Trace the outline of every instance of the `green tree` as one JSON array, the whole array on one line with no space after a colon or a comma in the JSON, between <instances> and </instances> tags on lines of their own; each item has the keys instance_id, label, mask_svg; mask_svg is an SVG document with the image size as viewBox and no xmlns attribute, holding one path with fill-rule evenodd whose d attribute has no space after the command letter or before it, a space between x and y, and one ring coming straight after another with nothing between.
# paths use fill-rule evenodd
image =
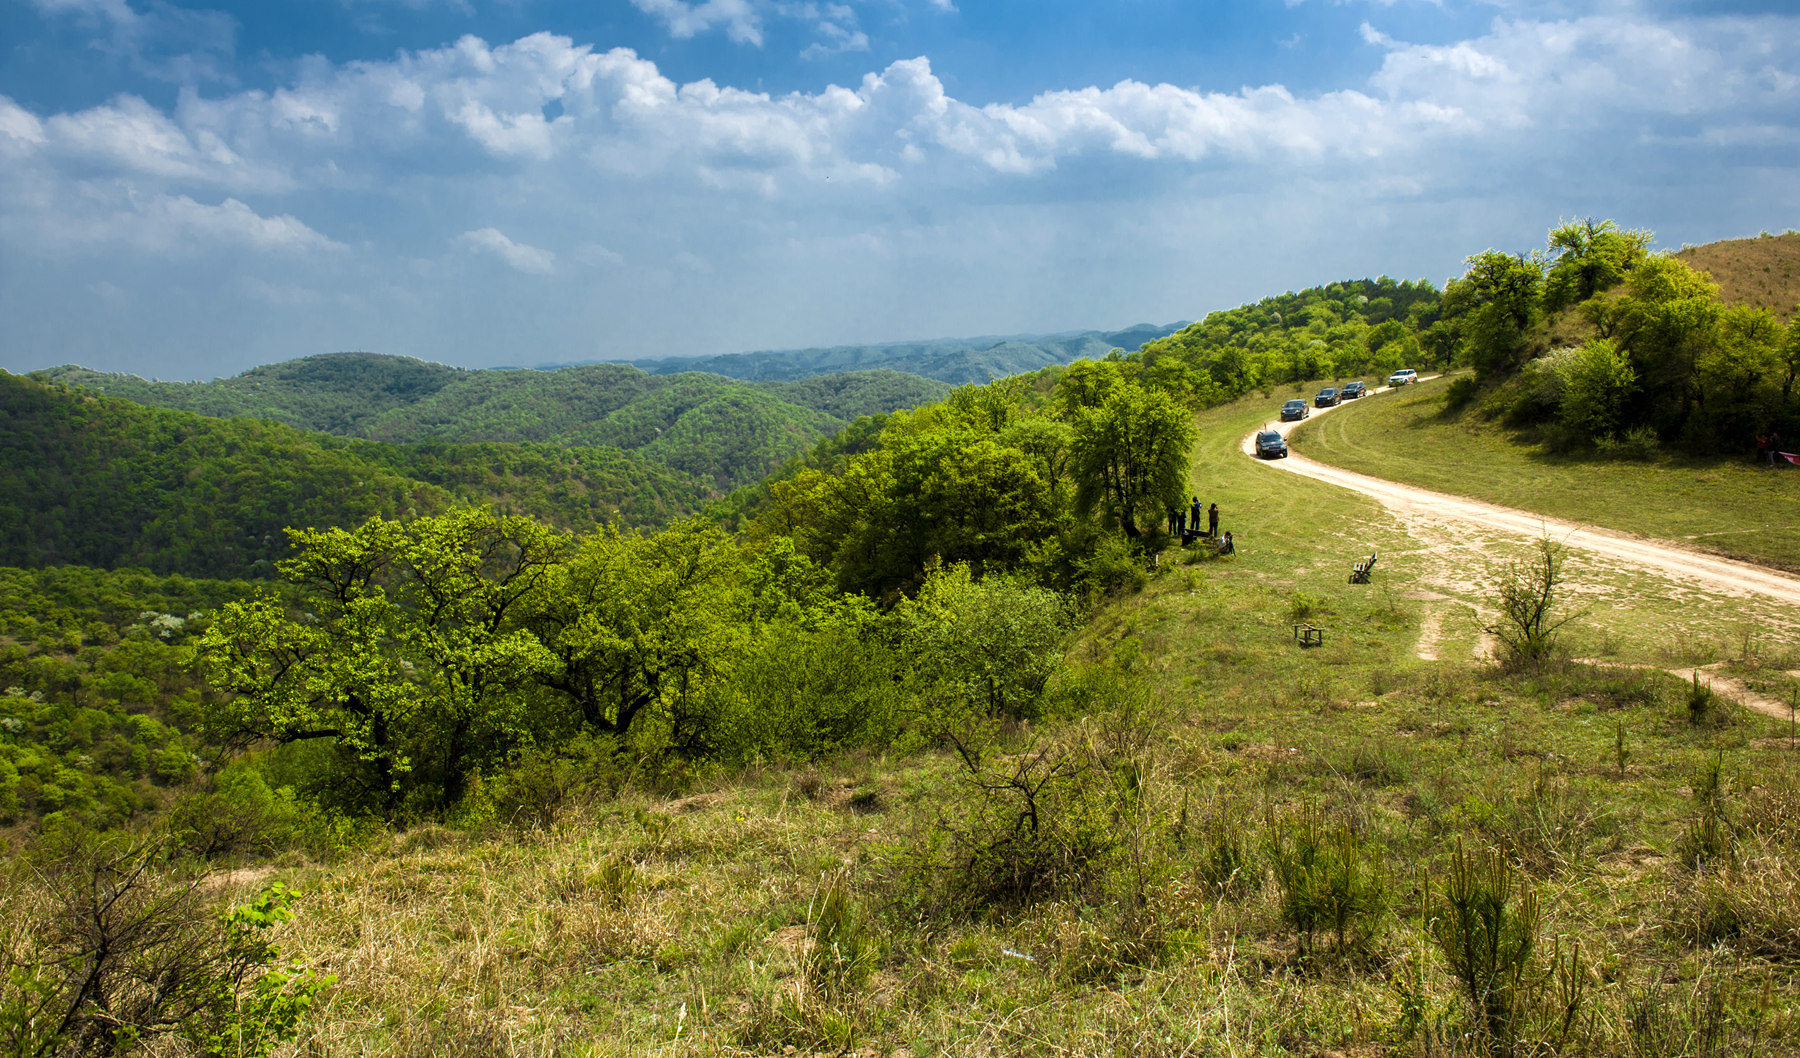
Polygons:
<instances>
[{"instance_id":1,"label":"green tree","mask_svg":"<svg viewBox=\"0 0 1800 1058\"><path fill-rule=\"evenodd\" d=\"M1544 303L1545 310L1553 313L1587 300L1623 281L1628 273L1646 258L1653 233L1641 230L1621 231L1613 221L1583 218L1561 224L1549 233L1549 248L1554 257L1546 277Z\"/></svg>"},{"instance_id":2,"label":"green tree","mask_svg":"<svg viewBox=\"0 0 1800 1058\"><path fill-rule=\"evenodd\" d=\"M662 721L664 738L682 752L703 752L710 734L698 713L706 684L720 673L749 630L746 622L750 601L740 552L720 529L698 522L686 522L647 537L605 530L586 539L575 556L552 572L545 589L535 597L524 619L553 660L533 673L539 683L563 697L588 729L624 737L648 715Z\"/></svg>"},{"instance_id":3,"label":"green tree","mask_svg":"<svg viewBox=\"0 0 1800 1058\"><path fill-rule=\"evenodd\" d=\"M1137 518L1147 515L1154 525L1161 511L1181 504L1186 497L1189 457L1195 434L1191 413L1169 395L1125 382L1106 395L1097 407L1081 407L1074 416L1071 461L1076 484L1076 510L1085 516L1097 510L1106 524L1120 526L1129 538L1141 536Z\"/></svg>"},{"instance_id":4,"label":"green tree","mask_svg":"<svg viewBox=\"0 0 1800 1058\"><path fill-rule=\"evenodd\" d=\"M413 793L440 809L459 800L469 773L530 738L533 723L522 692L557 661L519 621L566 551L566 538L528 520L465 508L406 523L375 518L354 529L289 530L299 554L278 566L299 599L291 608L273 591L224 606L197 644L197 660L213 686L230 696L205 714L204 727L218 737L293 742L323 738L367 765L367 794L392 813Z\"/></svg>"},{"instance_id":5,"label":"green tree","mask_svg":"<svg viewBox=\"0 0 1800 1058\"><path fill-rule=\"evenodd\" d=\"M1696 382L1710 417L1736 424L1736 433L1748 434L1768 413L1764 398L1774 395L1773 381L1782 373L1781 345L1786 330L1769 310L1747 306L1734 306L1721 310L1716 340L1700 351L1695 364Z\"/></svg>"},{"instance_id":6,"label":"green tree","mask_svg":"<svg viewBox=\"0 0 1800 1058\"><path fill-rule=\"evenodd\" d=\"M1613 433L1621 427L1623 411L1635 387L1636 374L1628 359L1611 340L1594 339L1587 342L1571 360L1566 371L1560 415L1564 424L1586 437L1600 437Z\"/></svg>"},{"instance_id":7,"label":"green tree","mask_svg":"<svg viewBox=\"0 0 1800 1058\"><path fill-rule=\"evenodd\" d=\"M1526 351L1525 334L1540 312L1544 272L1542 261L1535 255L1516 255L1489 249L1468 258L1469 271L1448 285L1444 297L1446 316L1458 317L1469 358L1481 379L1510 375L1522 362Z\"/></svg>"},{"instance_id":8,"label":"green tree","mask_svg":"<svg viewBox=\"0 0 1800 1058\"><path fill-rule=\"evenodd\" d=\"M1796 376L1800 374L1800 325L1793 321L1800 318L1800 306L1797 306L1786 327L1779 348L1779 353L1781 376L1781 400L1784 406L1791 396Z\"/></svg>"},{"instance_id":9,"label":"green tree","mask_svg":"<svg viewBox=\"0 0 1800 1058\"><path fill-rule=\"evenodd\" d=\"M1643 387L1655 402L1641 413L1666 437L1678 433L1703 393L1696 373L1703 358L1718 340L1722 309L1717 284L1674 257L1653 256L1634 269L1625 285L1626 292L1612 312L1612 329L1620 347L1629 354Z\"/></svg>"}]
</instances>

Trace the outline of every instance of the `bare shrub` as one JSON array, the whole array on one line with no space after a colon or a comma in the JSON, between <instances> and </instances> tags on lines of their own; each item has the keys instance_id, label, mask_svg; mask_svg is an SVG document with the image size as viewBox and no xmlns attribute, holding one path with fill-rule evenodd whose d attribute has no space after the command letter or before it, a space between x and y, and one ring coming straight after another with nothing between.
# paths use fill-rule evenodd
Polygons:
<instances>
[{"instance_id":1,"label":"bare shrub","mask_svg":"<svg viewBox=\"0 0 1800 1058\"><path fill-rule=\"evenodd\" d=\"M1566 551L1563 545L1545 536L1536 541L1531 557L1509 564L1500 577L1498 604L1500 617L1485 630L1501 643L1503 666L1514 671L1540 671L1560 656L1558 631L1575 615L1555 616L1555 610L1562 582Z\"/></svg>"},{"instance_id":2,"label":"bare shrub","mask_svg":"<svg viewBox=\"0 0 1800 1058\"><path fill-rule=\"evenodd\" d=\"M263 929L291 917L285 903L298 893L272 886L254 902L221 915L203 899L200 874L171 859L172 840L104 838L86 834L52 834L37 870L36 898L14 905L33 917L11 916L0 938L0 1051L21 1056L117 1054L160 1040L213 1053L261 1054L292 1035L318 992L332 983L297 966L278 964L278 950L262 936Z\"/></svg>"}]
</instances>

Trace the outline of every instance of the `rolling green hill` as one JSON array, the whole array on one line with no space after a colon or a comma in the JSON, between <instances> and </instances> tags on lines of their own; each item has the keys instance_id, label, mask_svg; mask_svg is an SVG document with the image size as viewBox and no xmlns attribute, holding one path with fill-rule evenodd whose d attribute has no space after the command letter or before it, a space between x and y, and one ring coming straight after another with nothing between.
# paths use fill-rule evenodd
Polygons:
<instances>
[{"instance_id":1,"label":"rolling green hill","mask_svg":"<svg viewBox=\"0 0 1800 1058\"><path fill-rule=\"evenodd\" d=\"M695 510L712 494L708 484L636 454L607 449L530 444L386 443L348 440L251 418L219 419L84 393L25 377L0 373L0 565L31 567L70 564L216 577L254 575L287 553L286 526L352 525L373 516L438 511L457 501L496 505L571 529L590 529L599 523L656 524Z\"/></svg>"},{"instance_id":2,"label":"rolling green hill","mask_svg":"<svg viewBox=\"0 0 1800 1058\"><path fill-rule=\"evenodd\" d=\"M165 382L64 366L34 376L145 404L216 416L264 418L300 429L393 442L506 442L624 449L725 488L755 482L786 459L859 417L928 402L948 392L948 384L886 370L866 371L793 381L750 383L697 373L657 377L623 364L590 365L547 371L491 370L465 371L408 358L343 352L256 368L233 378L204 382Z\"/></svg>"}]
</instances>

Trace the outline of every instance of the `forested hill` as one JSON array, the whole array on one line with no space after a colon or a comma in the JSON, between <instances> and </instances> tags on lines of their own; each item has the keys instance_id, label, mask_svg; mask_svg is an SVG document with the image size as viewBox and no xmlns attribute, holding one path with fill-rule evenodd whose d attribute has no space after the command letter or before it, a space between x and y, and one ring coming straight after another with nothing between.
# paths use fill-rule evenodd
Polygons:
<instances>
[{"instance_id":1,"label":"forested hill","mask_svg":"<svg viewBox=\"0 0 1800 1058\"><path fill-rule=\"evenodd\" d=\"M638 367L655 374L701 371L747 380L792 380L843 372L885 369L956 384L976 384L1078 360L1104 358L1114 347L1132 351L1184 327L1184 322L1163 326L1141 324L1117 331L1086 331L1044 335L1026 335L755 352L700 358L674 358L636 361Z\"/></svg>"},{"instance_id":2,"label":"forested hill","mask_svg":"<svg viewBox=\"0 0 1800 1058\"><path fill-rule=\"evenodd\" d=\"M1184 393L1201 405L1220 403L1265 386L1313 379L1384 375L1399 367L1442 364L1452 351L1451 341L1436 325L1440 310L1440 293L1428 280L1398 281L1385 277L1343 281L1274 296L1233 309L1210 313L1205 319L1167 337L1148 344L1137 358L1161 387Z\"/></svg>"},{"instance_id":3,"label":"forested hill","mask_svg":"<svg viewBox=\"0 0 1800 1058\"><path fill-rule=\"evenodd\" d=\"M349 526L372 517L439 512L458 500L506 509L571 529L589 530L603 521L656 525L695 510L713 494L710 484L631 453L603 449L511 444L391 444L343 439L254 419L217 419L78 392L25 377L0 373L0 566L36 567L69 564L215 577L260 575L288 552L288 526Z\"/></svg>"},{"instance_id":4,"label":"forested hill","mask_svg":"<svg viewBox=\"0 0 1800 1058\"><path fill-rule=\"evenodd\" d=\"M725 489L756 481L787 458L862 416L922 404L939 398L950 388L943 383L890 371L867 371L799 381L750 383L709 375L654 376L624 364L593 365L548 371L462 370L408 358L361 353L321 355L257 368L236 377L208 382L164 382L67 366L36 373L36 377L138 402L222 417L256 417L307 430L394 442L520 442L627 449Z\"/></svg>"}]
</instances>

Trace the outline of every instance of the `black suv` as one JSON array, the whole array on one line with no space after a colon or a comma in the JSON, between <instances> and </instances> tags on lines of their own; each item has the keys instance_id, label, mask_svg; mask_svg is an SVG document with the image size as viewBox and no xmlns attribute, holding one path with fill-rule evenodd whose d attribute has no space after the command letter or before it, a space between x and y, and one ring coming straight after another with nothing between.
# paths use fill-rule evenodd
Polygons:
<instances>
[{"instance_id":1,"label":"black suv","mask_svg":"<svg viewBox=\"0 0 1800 1058\"><path fill-rule=\"evenodd\" d=\"M1365 384L1360 380L1347 383L1341 390L1339 395L1342 400L1350 400L1359 398L1367 393Z\"/></svg>"},{"instance_id":2,"label":"black suv","mask_svg":"<svg viewBox=\"0 0 1800 1058\"><path fill-rule=\"evenodd\" d=\"M1311 410L1304 400L1298 399L1293 399L1288 401L1282 406L1280 415L1281 421L1295 421L1303 419L1309 416Z\"/></svg>"},{"instance_id":3,"label":"black suv","mask_svg":"<svg viewBox=\"0 0 1800 1058\"><path fill-rule=\"evenodd\" d=\"M1264 430L1257 433L1255 440L1256 454L1262 458L1279 458L1288 456L1288 450L1285 440L1279 432L1274 430Z\"/></svg>"},{"instance_id":4,"label":"black suv","mask_svg":"<svg viewBox=\"0 0 1800 1058\"><path fill-rule=\"evenodd\" d=\"M1327 387L1320 392L1315 398L1315 406L1321 408L1333 407L1341 403L1338 389Z\"/></svg>"}]
</instances>

